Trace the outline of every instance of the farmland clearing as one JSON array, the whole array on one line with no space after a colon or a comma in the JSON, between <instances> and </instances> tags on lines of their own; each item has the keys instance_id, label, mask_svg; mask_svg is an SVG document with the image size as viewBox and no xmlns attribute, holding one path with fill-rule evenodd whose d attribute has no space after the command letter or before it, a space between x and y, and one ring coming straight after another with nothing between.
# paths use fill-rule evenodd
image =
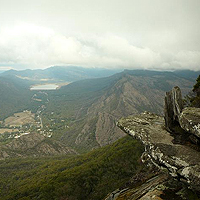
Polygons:
<instances>
[{"instance_id":1,"label":"farmland clearing","mask_svg":"<svg viewBox=\"0 0 200 200\"><path fill-rule=\"evenodd\" d=\"M16 127L21 126L27 124L35 124L35 114L31 113L31 111L22 111L24 112L16 113L14 115L7 118L5 120L4 124L7 126Z\"/></svg>"}]
</instances>

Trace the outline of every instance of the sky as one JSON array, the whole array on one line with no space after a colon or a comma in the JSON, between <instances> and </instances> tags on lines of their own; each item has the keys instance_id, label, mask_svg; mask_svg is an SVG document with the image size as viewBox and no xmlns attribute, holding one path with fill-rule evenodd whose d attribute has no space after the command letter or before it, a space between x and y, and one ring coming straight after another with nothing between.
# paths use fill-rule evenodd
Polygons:
<instances>
[{"instance_id":1,"label":"sky","mask_svg":"<svg viewBox=\"0 0 200 200\"><path fill-rule=\"evenodd\" d=\"M5 0L0 0L0 70L13 69L32 69L45 68L56 65L63 66L71 65L92 68L149 69L160 70L188 69L195 70L200 70L200 0L92 0Z\"/></svg>"}]
</instances>

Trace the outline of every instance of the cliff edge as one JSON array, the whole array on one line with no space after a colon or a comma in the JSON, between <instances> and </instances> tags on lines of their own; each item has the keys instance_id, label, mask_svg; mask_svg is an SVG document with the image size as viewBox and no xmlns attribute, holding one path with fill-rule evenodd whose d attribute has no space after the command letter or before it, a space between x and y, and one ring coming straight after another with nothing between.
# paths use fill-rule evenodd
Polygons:
<instances>
[{"instance_id":1,"label":"cliff edge","mask_svg":"<svg viewBox=\"0 0 200 200\"><path fill-rule=\"evenodd\" d=\"M162 194L164 197L163 190L158 188L161 183L165 183L167 179L171 179L175 181L177 186L180 182L182 188L184 187L190 189L195 193L195 195L184 197L178 196L174 199L198 199L200 190L200 153L199 149L200 123L200 108L183 108L181 92L179 88L175 87L171 91L166 93L165 102L165 117L147 112L138 115L122 118L117 124L123 131L137 139L141 140L145 147L145 151L142 157L142 161L157 167L161 171L157 175L153 177L154 181L153 182L158 181L158 183L153 185L149 183L153 181L151 179L146 182L148 190L144 194L140 192L138 196L135 196L137 192L133 189L127 188L129 195L123 191L119 191L112 199L110 195L107 199L113 200L122 199L153 199L154 196L157 199L166 199L168 198L161 198ZM166 177L163 178L163 171ZM141 189L144 185L143 183L140 187ZM183 189L179 188L179 192ZM164 186L166 190L166 185Z\"/></svg>"}]
</instances>

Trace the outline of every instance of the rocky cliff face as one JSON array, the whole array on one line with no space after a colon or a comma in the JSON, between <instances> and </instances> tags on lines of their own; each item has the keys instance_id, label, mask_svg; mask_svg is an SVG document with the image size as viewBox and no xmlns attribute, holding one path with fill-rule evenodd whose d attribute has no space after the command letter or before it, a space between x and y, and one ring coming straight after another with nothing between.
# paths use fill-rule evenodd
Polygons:
<instances>
[{"instance_id":1,"label":"rocky cliff face","mask_svg":"<svg viewBox=\"0 0 200 200\"><path fill-rule=\"evenodd\" d=\"M166 179L170 178L177 183L174 185L181 184L181 192L185 186L185 188L189 188L198 193L200 192L200 155L199 146L200 120L200 108L183 108L180 88L176 87L166 94L165 101L165 119L161 116L147 112L137 115L124 118L120 120L117 125L126 133L137 139L141 140L145 147L145 152L143 153L142 160L152 164L162 171L164 170L170 176L167 178L161 178L163 172L154 178L158 183L154 185L151 184L151 179L144 183L140 187L146 186L148 189L145 193L139 192L140 196L135 196L139 191L134 188L126 188L127 191L119 191L111 198L111 194L107 199L130 199L152 199L153 196L159 199L167 199L160 196L165 195L162 190L166 190L167 184ZM187 196L190 192L186 192L185 196L174 198L177 199L192 199L199 198L196 196ZM161 184L164 188L160 188ZM177 195L177 189L175 195Z\"/></svg>"}]
</instances>

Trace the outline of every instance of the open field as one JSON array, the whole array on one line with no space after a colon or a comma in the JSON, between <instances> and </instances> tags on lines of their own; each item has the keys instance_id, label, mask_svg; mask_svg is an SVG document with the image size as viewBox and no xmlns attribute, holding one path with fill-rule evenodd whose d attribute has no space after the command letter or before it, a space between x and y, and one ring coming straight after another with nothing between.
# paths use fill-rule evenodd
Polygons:
<instances>
[{"instance_id":1,"label":"open field","mask_svg":"<svg viewBox=\"0 0 200 200\"><path fill-rule=\"evenodd\" d=\"M27 124L31 124L35 123L34 116L36 116L32 113L30 112L32 111L24 111L22 112L13 114L15 115L10 117L9 117L5 119L5 125L8 126L8 125L13 126L19 126L29 123Z\"/></svg>"},{"instance_id":2,"label":"open field","mask_svg":"<svg viewBox=\"0 0 200 200\"><path fill-rule=\"evenodd\" d=\"M4 128L0 128L0 134L7 132L11 133L12 132L16 132L20 130L16 129L12 129Z\"/></svg>"}]
</instances>

